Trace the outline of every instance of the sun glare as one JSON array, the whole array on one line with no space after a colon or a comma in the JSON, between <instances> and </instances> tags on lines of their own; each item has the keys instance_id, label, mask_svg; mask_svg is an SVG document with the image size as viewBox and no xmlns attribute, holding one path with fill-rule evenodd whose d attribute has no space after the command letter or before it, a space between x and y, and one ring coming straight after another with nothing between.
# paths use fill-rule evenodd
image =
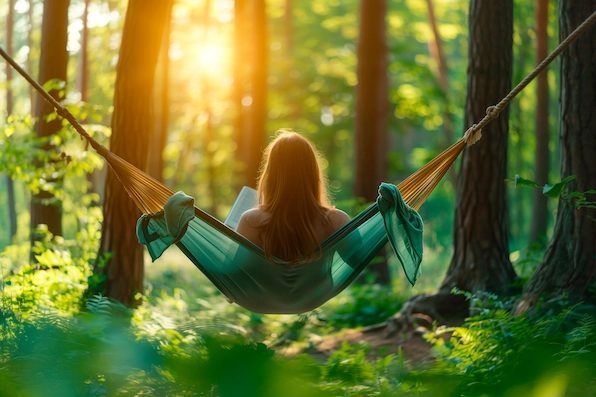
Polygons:
<instances>
[{"instance_id":1,"label":"sun glare","mask_svg":"<svg viewBox=\"0 0 596 397\"><path fill-rule=\"evenodd\" d=\"M227 66L227 52L220 46L209 44L201 45L192 52L190 58L192 63L191 67L196 69L198 73L205 74L211 77L224 75L225 71L224 70Z\"/></svg>"}]
</instances>

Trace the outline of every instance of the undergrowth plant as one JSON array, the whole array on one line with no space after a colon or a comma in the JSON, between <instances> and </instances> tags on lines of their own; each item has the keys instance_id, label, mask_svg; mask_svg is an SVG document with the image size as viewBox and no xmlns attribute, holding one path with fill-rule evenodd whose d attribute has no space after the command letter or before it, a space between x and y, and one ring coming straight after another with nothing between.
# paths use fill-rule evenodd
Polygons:
<instances>
[{"instance_id":1,"label":"undergrowth plant","mask_svg":"<svg viewBox=\"0 0 596 397\"><path fill-rule=\"evenodd\" d=\"M571 175L556 183L542 185L537 182L523 178L516 174L514 178L508 178L506 181L513 182L515 187L520 186L526 186L541 189L544 195L554 199L558 198L563 202L571 206L591 220L596 222L596 219L588 214L582 209L596 209L596 190L593 189L581 192L582 191L569 191L565 185L575 179L575 175Z\"/></svg>"},{"instance_id":2,"label":"undergrowth plant","mask_svg":"<svg viewBox=\"0 0 596 397\"><path fill-rule=\"evenodd\" d=\"M596 343L594 327L596 323L595 311L588 307L591 314L581 312L587 308L579 305L553 310L551 305L548 311L540 309L530 317L526 314L512 315L515 299L500 300L493 294L476 294L455 290L455 294L463 294L470 300L473 313L461 327L437 327L426 335L427 340L434 345L433 349L437 359L432 371L438 380L451 376L458 379L452 391L458 395L471 396L531 395L548 383L550 375L566 379L563 391L568 390L569 394L556 394L561 395L588 396L595 392L596 370L596 353L593 349ZM432 378L421 376L427 380Z\"/></svg>"}]
</instances>

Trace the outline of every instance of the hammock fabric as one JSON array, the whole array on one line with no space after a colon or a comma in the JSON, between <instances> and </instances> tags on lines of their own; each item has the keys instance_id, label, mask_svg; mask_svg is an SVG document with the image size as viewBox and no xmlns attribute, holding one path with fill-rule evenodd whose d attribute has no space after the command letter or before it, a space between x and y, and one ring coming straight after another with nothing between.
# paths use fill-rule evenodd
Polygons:
<instances>
[{"instance_id":1,"label":"hammock fabric","mask_svg":"<svg viewBox=\"0 0 596 397\"><path fill-rule=\"evenodd\" d=\"M301 313L315 309L347 287L362 271L384 245L389 241L402 265L407 278L413 285L420 274L420 263L422 259L422 220L416 211L405 205L395 185L382 184L379 189L380 194L377 202L366 209L322 243L320 257L312 262L291 267L288 263L272 263L266 260L262 249L206 213L194 207L194 199L180 192L173 195L159 213L141 216L137 225L137 233L140 242L146 245L154 261L174 242L224 295L246 309L259 313L276 313L280 314Z\"/></svg>"}]
</instances>

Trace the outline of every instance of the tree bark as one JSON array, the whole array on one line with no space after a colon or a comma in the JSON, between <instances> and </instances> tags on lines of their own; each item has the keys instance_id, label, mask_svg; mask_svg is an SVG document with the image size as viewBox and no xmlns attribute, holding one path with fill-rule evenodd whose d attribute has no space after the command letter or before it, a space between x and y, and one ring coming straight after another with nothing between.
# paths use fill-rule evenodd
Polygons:
<instances>
[{"instance_id":1,"label":"tree bark","mask_svg":"<svg viewBox=\"0 0 596 397\"><path fill-rule=\"evenodd\" d=\"M145 168L149 143L150 132L154 127L154 101L153 97L154 75L162 40L162 36L172 4L172 0L129 0L118 63L112 123L111 150L115 153L141 169ZM143 292L143 247L138 243L135 233L136 221L140 214L134 203L127 195L116 176L111 171L107 177L105 191L104 218L100 253L111 252L113 255L104 268L96 268L95 272L104 277L106 295L128 305L136 304L135 294Z\"/></svg>"},{"instance_id":2,"label":"tree bark","mask_svg":"<svg viewBox=\"0 0 596 397\"><path fill-rule=\"evenodd\" d=\"M67 41L68 11L69 0L50 0L45 2L42 26L41 45L41 53L39 67L39 81L43 84L52 79L59 79L66 82L67 62L68 62ZM53 235L62 235L61 220L61 207L52 194L43 190L33 196L31 202L31 230L35 229L40 224L45 224ZM61 120L56 119L49 122L44 121L44 117L52 113L54 109L41 95L37 95L36 113L37 121L35 125L35 131L39 137L48 137L61 129ZM58 101L62 100L59 90L53 90L49 93ZM44 144L44 150L49 151L55 150L51 144ZM49 182L59 182L48 175L45 179ZM37 237L32 233L32 245Z\"/></svg>"},{"instance_id":3,"label":"tree bark","mask_svg":"<svg viewBox=\"0 0 596 397\"><path fill-rule=\"evenodd\" d=\"M376 200L379 184L385 180L388 167L387 155L388 139L388 121L389 109L387 68L388 64L388 50L386 34L386 22L387 4L386 0L381 0L370 2L362 0L360 4L360 35L357 49L358 65L357 69L358 83L356 90L355 130L355 174L354 193L356 197L362 197L369 202ZM375 276L376 282L386 284L390 283L389 269L385 260L377 264L369 265L369 269Z\"/></svg>"},{"instance_id":4,"label":"tree bark","mask_svg":"<svg viewBox=\"0 0 596 397\"><path fill-rule=\"evenodd\" d=\"M440 288L449 290L454 287L471 292L485 291L502 295L509 293L509 285L516 276L508 257L508 227L506 194L504 180L506 176L508 128L508 111L504 110L498 119L489 124L483 131L484 138L464 151L458 183L454 227L454 254L447 275ZM470 4L469 21L470 26L468 80L465 108L465 126L469 126L478 121L485 115L486 108L495 104L509 92L511 87L512 63L513 1L509 0L495 2L472 0Z\"/></svg>"},{"instance_id":5,"label":"tree bark","mask_svg":"<svg viewBox=\"0 0 596 397\"><path fill-rule=\"evenodd\" d=\"M561 179L574 174L575 179L566 186L569 191L585 191L596 188L596 119L594 111L596 107L596 30L593 25L561 54L560 131L561 162L560 166ZM553 237L546 252L543 262L529 281L517 311L523 311L535 304L540 296L544 294L549 297L565 294L570 303L596 300L587 287L596 281L596 209L575 209L567 202L560 200ZM560 37L561 41L583 22L585 18L596 10L596 0L580 1L561 0L559 4ZM594 195L590 195L587 200L594 201Z\"/></svg>"},{"instance_id":6,"label":"tree bark","mask_svg":"<svg viewBox=\"0 0 596 397\"><path fill-rule=\"evenodd\" d=\"M255 0L254 4L253 45L254 50L253 53L252 66L251 89L252 99L250 125L248 136L249 140L247 147L248 149L246 161L246 179L249 186L255 187L261 160L262 151L266 143L267 113L267 85L268 63L268 35L265 0Z\"/></svg>"},{"instance_id":7,"label":"tree bark","mask_svg":"<svg viewBox=\"0 0 596 397\"><path fill-rule=\"evenodd\" d=\"M155 123L149 145L147 165L147 172L158 181L163 182L163 171L164 167L163 152L167 141L169 118L169 89L170 63L169 59L170 37L170 24L171 14L166 17L166 22L163 31L160 50L156 68L155 89L155 115L154 119Z\"/></svg>"},{"instance_id":8,"label":"tree bark","mask_svg":"<svg viewBox=\"0 0 596 397\"><path fill-rule=\"evenodd\" d=\"M547 77L548 69L546 69L537 76L537 98L535 135L536 139L535 160L535 175L534 180L541 184L546 184L548 181L550 151L548 146L550 134L548 120L549 114L548 110L549 98L549 94ZM548 218L547 198L540 189L535 189L533 193L532 218L529 239L529 243L540 242L546 243L546 238ZM538 65L548 54L548 35L547 31L548 17L548 0L536 0L536 30L537 42L536 61Z\"/></svg>"}]
</instances>

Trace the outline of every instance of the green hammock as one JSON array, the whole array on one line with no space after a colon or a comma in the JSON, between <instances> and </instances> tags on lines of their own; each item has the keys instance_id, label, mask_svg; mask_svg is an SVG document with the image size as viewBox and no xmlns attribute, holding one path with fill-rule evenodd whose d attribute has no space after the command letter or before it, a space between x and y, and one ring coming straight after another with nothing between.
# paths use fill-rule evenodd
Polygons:
<instances>
[{"instance_id":1,"label":"green hammock","mask_svg":"<svg viewBox=\"0 0 596 397\"><path fill-rule=\"evenodd\" d=\"M322 243L320 258L310 263L291 266L287 263L272 263L266 260L262 249L206 213L194 207L194 199L180 192L172 196L160 212L142 216L137 223L137 233L140 242L146 245L153 260L157 259L170 245L176 244L222 293L241 306L254 312L286 314L307 312L316 308L345 289L362 271L384 245L389 241L400 262L409 281L413 286L420 273L420 265L422 258L422 220L416 211L405 204L398 190L394 185L381 184L377 203L370 206Z\"/></svg>"}]
</instances>

